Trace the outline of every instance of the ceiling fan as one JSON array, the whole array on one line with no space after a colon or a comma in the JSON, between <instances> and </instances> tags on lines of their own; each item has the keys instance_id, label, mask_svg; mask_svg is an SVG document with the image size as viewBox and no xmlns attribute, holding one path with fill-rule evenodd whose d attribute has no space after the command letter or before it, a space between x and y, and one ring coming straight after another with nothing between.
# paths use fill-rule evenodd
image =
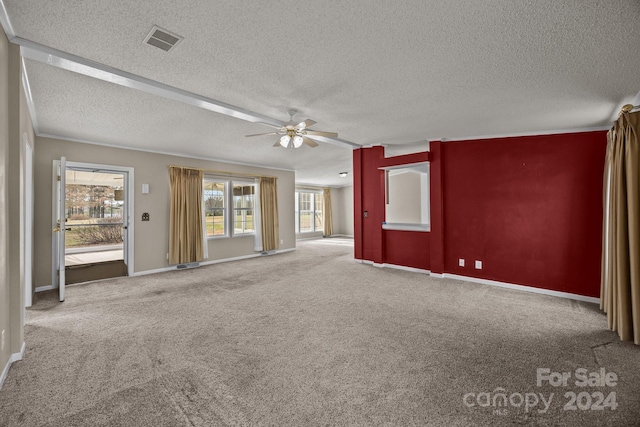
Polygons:
<instances>
[{"instance_id":1,"label":"ceiling fan","mask_svg":"<svg viewBox=\"0 0 640 427\"><path fill-rule=\"evenodd\" d=\"M309 118L299 123L293 122L293 117L298 111L292 109L288 111L290 118L289 122L280 127L274 126L277 130L273 132L245 135L246 137L250 137L270 135L280 135L280 137L274 145L274 147L280 146L286 148L297 148L301 147L303 143L313 148L319 145L313 140L313 136L319 136L333 138L337 137L338 133L320 131L308 129L317 123ZM265 123L270 126L272 125Z\"/></svg>"}]
</instances>

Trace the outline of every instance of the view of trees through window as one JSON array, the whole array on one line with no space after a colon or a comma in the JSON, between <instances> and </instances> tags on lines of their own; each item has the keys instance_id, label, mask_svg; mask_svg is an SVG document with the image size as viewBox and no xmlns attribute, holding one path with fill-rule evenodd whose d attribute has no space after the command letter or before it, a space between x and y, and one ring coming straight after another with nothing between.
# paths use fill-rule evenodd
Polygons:
<instances>
[{"instance_id":1,"label":"view of trees through window","mask_svg":"<svg viewBox=\"0 0 640 427\"><path fill-rule=\"evenodd\" d=\"M255 232L254 224L253 220L254 214L255 184L242 184L234 183L233 190L234 227L234 234L249 234Z\"/></svg>"},{"instance_id":2,"label":"view of trees through window","mask_svg":"<svg viewBox=\"0 0 640 427\"><path fill-rule=\"evenodd\" d=\"M204 193L206 216L206 236L223 236L227 234L226 227L225 214L226 182L210 181L206 180L204 184Z\"/></svg>"},{"instance_id":3,"label":"view of trees through window","mask_svg":"<svg viewBox=\"0 0 640 427\"><path fill-rule=\"evenodd\" d=\"M204 185L204 199L206 215L206 228L208 237L250 234L255 233L254 219L255 199L255 191L256 187L254 183L212 179L214 178L205 178ZM229 214L231 223L226 219Z\"/></svg>"},{"instance_id":4,"label":"view of trees through window","mask_svg":"<svg viewBox=\"0 0 640 427\"><path fill-rule=\"evenodd\" d=\"M65 247L79 247L118 244L123 243L123 190L116 186L81 184L66 184L65 197L66 221L67 229L65 233Z\"/></svg>"}]
</instances>

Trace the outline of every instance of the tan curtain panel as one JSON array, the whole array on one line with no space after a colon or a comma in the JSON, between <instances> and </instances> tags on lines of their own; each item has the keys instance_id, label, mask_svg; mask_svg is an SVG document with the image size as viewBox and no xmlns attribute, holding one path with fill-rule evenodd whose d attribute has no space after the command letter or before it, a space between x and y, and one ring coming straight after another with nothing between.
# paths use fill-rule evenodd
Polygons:
<instances>
[{"instance_id":1,"label":"tan curtain panel","mask_svg":"<svg viewBox=\"0 0 640 427\"><path fill-rule=\"evenodd\" d=\"M323 191L323 236L330 236L333 234L332 211L331 192L330 188L324 188Z\"/></svg>"},{"instance_id":2,"label":"tan curtain panel","mask_svg":"<svg viewBox=\"0 0 640 427\"><path fill-rule=\"evenodd\" d=\"M638 135L640 131L640 112L637 113L623 113L608 134L608 142L605 169L603 245L602 265L601 298L600 308L607 313L608 327L617 332L623 341L633 341L640 346L640 153Z\"/></svg>"},{"instance_id":3,"label":"tan curtain panel","mask_svg":"<svg viewBox=\"0 0 640 427\"><path fill-rule=\"evenodd\" d=\"M169 264L178 264L201 261L204 257L204 246L206 242L204 238L203 221L203 171L172 166L169 170L171 193L169 251Z\"/></svg>"},{"instance_id":4,"label":"tan curtain panel","mask_svg":"<svg viewBox=\"0 0 640 427\"><path fill-rule=\"evenodd\" d=\"M265 177L260 177L260 200L261 216L262 238L262 245L263 251L271 251L278 249L279 230L278 215L277 192L277 178Z\"/></svg>"}]
</instances>

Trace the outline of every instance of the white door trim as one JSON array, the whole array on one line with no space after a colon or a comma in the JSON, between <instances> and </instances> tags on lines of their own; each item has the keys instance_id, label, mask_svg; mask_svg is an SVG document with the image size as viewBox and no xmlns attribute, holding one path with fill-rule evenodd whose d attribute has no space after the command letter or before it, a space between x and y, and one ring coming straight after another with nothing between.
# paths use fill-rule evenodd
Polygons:
<instances>
[{"instance_id":1,"label":"white door trim","mask_svg":"<svg viewBox=\"0 0 640 427\"><path fill-rule=\"evenodd\" d=\"M58 227L57 239L58 247L57 257L58 255L58 276L59 280L58 285L60 302L65 301L66 272L65 255L66 241L65 237L66 229L66 159L63 155L60 160L57 181L57 186L58 190L57 194L58 204L57 223Z\"/></svg>"},{"instance_id":2,"label":"white door trim","mask_svg":"<svg viewBox=\"0 0 640 427\"><path fill-rule=\"evenodd\" d=\"M28 138L28 134L23 133L22 156L22 165L23 169L21 179L21 194L22 200L21 207L23 210L21 215L22 219L21 234L23 241L23 259L24 301L25 307L31 307L32 303L33 289L33 264L34 198L33 163L33 147Z\"/></svg>"},{"instance_id":3,"label":"white door trim","mask_svg":"<svg viewBox=\"0 0 640 427\"><path fill-rule=\"evenodd\" d=\"M59 208L58 204L59 198L59 191L57 182L58 178L58 172L60 165L60 160L53 160L52 175L52 203L51 230L54 230L58 226L57 221L59 213ZM59 246L57 237L55 237L55 231L52 231L51 242L51 254L52 258L51 271L51 285L52 289L57 289L59 286L58 274L59 264Z\"/></svg>"}]
</instances>

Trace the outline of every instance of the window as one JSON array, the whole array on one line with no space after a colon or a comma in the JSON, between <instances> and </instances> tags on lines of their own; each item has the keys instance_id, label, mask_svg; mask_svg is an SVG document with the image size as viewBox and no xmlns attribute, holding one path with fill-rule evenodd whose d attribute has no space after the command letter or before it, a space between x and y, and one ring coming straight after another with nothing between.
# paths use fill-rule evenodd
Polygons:
<instances>
[{"instance_id":1,"label":"window","mask_svg":"<svg viewBox=\"0 0 640 427\"><path fill-rule=\"evenodd\" d=\"M296 233L303 233L318 232L323 230L322 212L323 204L323 196L321 192L297 191L295 194L295 229Z\"/></svg>"},{"instance_id":2,"label":"window","mask_svg":"<svg viewBox=\"0 0 640 427\"><path fill-rule=\"evenodd\" d=\"M429 194L430 188L428 163L417 163L419 164L406 165L391 167L386 170L386 205L384 229L396 229L420 231L430 231L430 215Z\"/></svg>"},{"instance_id":3,"label":"window","mask_svg":"<svg viewBox=\"0 0 640 427\"><path fill-rule=\"evenodd\" d=\"M205 179L204 186L204 193L207 237L223 236L227 236L227 231L225 209L226 203L227 183L222 181L214 181Z\"/></svg>"},{"instance_id":4,"label":"window","mask_svg":"<svg viewBox=\"0 0 640 427\"><path fill-rule=\"evenodd\" d=\"M314 225L315 231L322 231L323 227L323 193L314 193Z\"/></svg>"},{"instance_id":5,"label":"window","mask_svg":"<svg viewBox=\"0 0 640 427\"><path fill-rule=\"evenodd\" d=\"M234 235L251 234L255 233L255 229L253 221L254 215L255 191L255 184L245 183L233 183L233 207Z\"/></svg>"},{"instance_id":6,"label":"window","mask_svg":"<svg viewBox=\"0 0 640 427\"><path fill-rule=\"evenodd\" d=\"M207 237L212 238L255 234L255 229L253 221L255 204L255 183L249 182L235 181L205 177L203 194L205 207Z\"/></svg>"},{"instance_id":7,"label":"window","mask_svg":"<svg viewBox=\"0 0 640 427\"><path fill-rule=\"evenodd\" d=\"M313 232L313 225L312 218L313 212L311 199L312 193L304 193L300 192L299 195L299 233L309 232Z\"/></svg>"}]
</instances>

